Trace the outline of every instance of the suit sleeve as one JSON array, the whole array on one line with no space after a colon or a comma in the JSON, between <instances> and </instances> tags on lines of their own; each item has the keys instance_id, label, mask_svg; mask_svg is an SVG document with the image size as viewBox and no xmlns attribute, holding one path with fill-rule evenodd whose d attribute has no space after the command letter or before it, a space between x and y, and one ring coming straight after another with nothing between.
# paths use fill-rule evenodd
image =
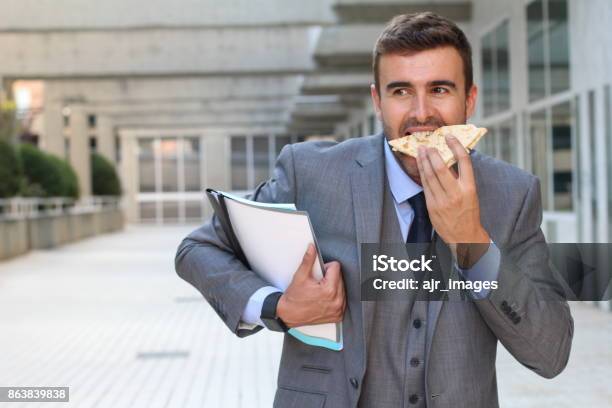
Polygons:
<instances>
[{"instance_id":1,"label":"suit sleeve","mask_svg":"<svg viewBox=\"0 0 612 408\"><path fill-rule=\"evenodd\" d=\"M559 280L549 266L548 248L540 226L542 219L542 211L539 180L534 176L525 197L508 245L500 249L501 253L498 280L498 289L492 290L488 299L476 302L478 309L490 328L507 349L519 362L545 378L551 378L559 374L565 367L569 358L573 333L573 320Z\"/></svg>"},{"instance_id":2,"label":"suit sleeve","mask_svg":"<svg viewBox=\"0 0 612 408\"><path fill-rule=\"evenodd\" d=\"M183 239L178 248L175 259L175 270L180 277L195 287L204 297L232 332L241 338L253 334L260 330L261 325L251 329L239 324L243 313L250 297L259 289L269 285L255 273L247 268L236 258L217 218L214 214L210 220ZM296 194L293 155L293 149L290 144L283 148L275 165L272 178L258 186L250 199L261 202L278 203L295 203Z\"/></svg>"}]
</instances>

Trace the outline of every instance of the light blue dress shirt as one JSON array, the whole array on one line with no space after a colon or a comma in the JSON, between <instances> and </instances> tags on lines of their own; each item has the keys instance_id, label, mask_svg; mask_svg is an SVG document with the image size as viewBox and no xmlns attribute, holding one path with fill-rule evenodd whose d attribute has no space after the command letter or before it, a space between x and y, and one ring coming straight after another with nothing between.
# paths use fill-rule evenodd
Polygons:
<instances>
[{"instance_id":1,"label":"light blue dress shirt","mask_svg":"<svg viewBox=\"0 0 612 408\"><path fill-rule=\"evenodd\" d=\"M407 199L423 191L422 187L413 181L403 170L397 161L387 143L385 143L385 167L390 189L394 200L394 204L403 238L407 239L409 227L414 217L414 212ZM464 270L456 266L463 279L473 282L480 281L496 281L499 273L500 251L492 240L487 251L472 268ZM254 293L249 300L241 318L241 325L248 327L259 325L264 326L260 318L261 311L264 300L270 293L282 291L272 286L267 286L261 288ZM487 297L490 291L484 289L479 292L472 291L473 296L477 299L482 299Z\"/></svg>"}]
</instances>

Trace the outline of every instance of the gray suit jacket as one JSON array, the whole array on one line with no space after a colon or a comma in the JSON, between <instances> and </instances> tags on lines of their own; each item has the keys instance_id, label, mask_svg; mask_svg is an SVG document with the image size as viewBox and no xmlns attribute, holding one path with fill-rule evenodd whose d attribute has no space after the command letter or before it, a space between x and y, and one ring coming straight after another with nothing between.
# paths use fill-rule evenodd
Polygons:
<instances>
[{"instance_id":1,"label":"gray suit jacket","mask_svg":"<svg viewBox=\"0 0 612 408\"><path fill-rule=\"evenodd\" d=\"M542 212L538 179L515 167L474 151L472 157L481 209L481 222L501 251L499 290L492 291L487 300L458 302L431 302L429 307L426 364L426 394L428 407L494 407L498 406L495 370L496 349L498 340L526 367L547 378L554 377L563 370L569 357L573 332L573 321L567 304L552 288L547 252L541 248L545 241L540 227ZM285 146L278 158L273 177L256 188L253 199L263 202L295 203L298 209L308 211L325 261L337 260L341 263L348 301L343 323L345 349L340 352L305 345L289 335L285 335L278 378L278 386L274 405L278 407L356 407L366 367L366 335L373 316L370 302L360 302L359 243L379 242L385 177L383 148L384 136L380 134L341 142L308 142ZM175 262L177 273L201 292L232 332L242 337L257 332L239 329L240 317L251 295L267 283L242 265L232 253L217 219L214 217L183 240L178 249ZM558 299L554 301L541 301L543 297Z\"/></svg>"}]
</instances>

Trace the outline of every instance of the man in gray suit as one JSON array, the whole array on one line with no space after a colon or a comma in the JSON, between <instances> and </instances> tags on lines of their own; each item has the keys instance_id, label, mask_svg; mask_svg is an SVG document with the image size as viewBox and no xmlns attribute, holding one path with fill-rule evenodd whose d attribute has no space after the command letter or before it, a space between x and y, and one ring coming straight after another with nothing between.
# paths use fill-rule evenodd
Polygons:
<instances>
[{"instance_id":1,"label":"man in gray suit","mask_svg":"<svg viewBox=\"0 0 612 408\"><path fill-rule=\"evenodd\" d=\"M386 141L416 132L465 122L474 112L478 88L472 83L471 48L462 31L451 21L429 12L394 17L379 38L374 49L374 83L370 89L376 111L385 128L382 134L340 142L308 142L285 146L278 159L272 178L258 186L251 198L261 202L292 203L309 213L326 267L325 277L319 283L310 275L316 253L310 246L289 287L282 294L237 260L216 216L184 239L177 250L176 267L178 274L201 292L232 332L241 337L255 333L264 326L279 331L299 325L343 321L344 349L340 352L307 345L285 334L274 407L498 407L495 362L498 340L526 367L549 379L560 373L568 361L574 324L568 306L555 288L540 227L542 212L538 179L522 170L474 151L468 155L453 138L446 139L459 164L447 169L436 150L420 149L418 159L391 152ZM360 252L362 243L411 243L431 241L432 237L450 246L458 275L465 282L498 281L498 289L470 292L471 301L416 301L408 291L403 301L361 301Z\"/></svg>"}]
</instances>

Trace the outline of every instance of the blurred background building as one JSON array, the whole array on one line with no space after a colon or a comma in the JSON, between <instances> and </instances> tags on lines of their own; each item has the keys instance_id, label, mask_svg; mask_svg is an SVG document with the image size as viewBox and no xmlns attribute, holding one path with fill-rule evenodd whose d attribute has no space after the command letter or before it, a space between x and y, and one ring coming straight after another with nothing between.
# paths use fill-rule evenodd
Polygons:
<instances>
[{"instance_id":1,"label":"blurred background building","mask_svg":"<svg viewBox=\"0 0 612 408\"><path fill-rule=\"evenodd\" d=\"M70 401L80 407L271 407L283 337L268 331L240 340L232 336L202 296L175 275L172 260L179 241L212 214L202 192L205 187L247 193L270 176L277 155L285 144L318 138L341 140L360 137L382 131L370 101L371 53L378 34L394 14L430 10L453 19L465 31L473 47L475 80L479 88L478 109L471 121L490 130L477 148L540 176L545 217L542 226L549 242L611 242L612 230L612 4L610 0L134 0L0 0L0 300L0 344L5 356L0 373L0 386L70 385ZM501 403L506 407L610 407L612 313L612 302L606 301L597 309L588 302L570 302L576 327L572 355L565 373L551 381L536 377L500 346L497 361ZM122 232L83 240L94 235L123 229L125 219L128 225ZM26 251L53 248L72 241L81 241L50 251ZM611 291L609 278L597 287Z\"/></svg>"},{"instance_id":2,"label":"blurred background building","mask_svg":"<svg viewBox=\"0 0 612 408\"><path fill-rule=\"evenodd\" d=\"M223 2L210 0L103 2L25 0L3 4L0 19L1 76L5 96L15 100L20 110L29 112L30 136L42 149L69 159L78 173L83 196L91 193L87 150L95 150L119 166L128 221L170 223L200 220L210 212L202 203L202 189L206 186L239 191L249 190L268 177L282 145L319 135L339 139L368 135L380 130L369 99L372 47L385 22L398 13L429 9L454 19L467 34L473 46L476 81L480 88L479 109L472 121L491 129L480 149L530 171L541 177L545 212L544 230L550 241L607 242L612 234L612 162L606 160L612 149L610 90L612 58L611 8L608 0L535 0L531 1L451 0L442 1L404 0L231 1Z\"/></svg>"},{"instance_id":3,"label":"blurred background building","mask_svg":"<svg viewBox=\"0 0 612 408\"><path fill-rule=\"evenodd\" d=\"M20 139L69 161L78 175L81 200L92 195L90 152L97 152L117 167L123 191L123 206L128 223L197 223L211 214L201 192L205 187L244 192L270 176L276 157L283 145L319 136L339 140L372 134L381 130L370 101L371 55L374 42L388 19L399 13L430 10L455 20L467 34L473 46L476 83L480 86L479 106L472 122L490 129L479 149L536 174L541 179L544 214L543 230L550 242L608 242L612 234L612 161L607 159L612 153L612 32L606 28L612 20L610 0L541 0L519 1L485 0L318 0L216 1L212 0L87 2L76 0L2 2L0 17L0 78L2 101L14 104L21 127Z\"/></svg>"}]
</instances>

